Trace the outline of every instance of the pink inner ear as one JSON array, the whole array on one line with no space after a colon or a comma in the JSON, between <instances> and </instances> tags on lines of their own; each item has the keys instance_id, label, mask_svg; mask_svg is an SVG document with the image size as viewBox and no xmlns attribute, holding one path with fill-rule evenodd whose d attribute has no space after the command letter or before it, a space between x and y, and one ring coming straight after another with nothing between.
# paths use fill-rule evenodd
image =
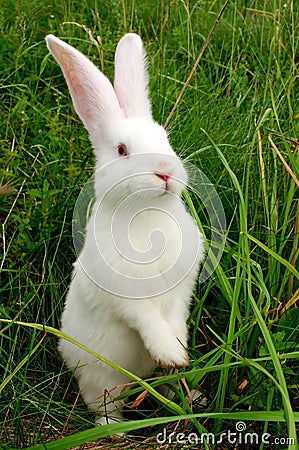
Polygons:
<instances>
[{"instance_id":1,"label":"pink inner ear","mask_svg":"<svg viewBox=\"0 0 299 450\"><path fill-rule=\"evenodd\" d=\"M91 70L88 77L88 73L84 74L83 68L79 61L75 61L72 55L65 51L60 52L60 64L66 79L73 101L74 106L79 116L88 130L92 128L98 113L96 103L91 108L91 103L95 103L93 97L96 97L95 92L92 96L93 87L92 79L94 75Z\"/></svg>"},{"instance_id":2,"label":"pink inner ear","mask_svg":"<svg viewBox=\"0 0 299 450\"><path fill-rule=\"evenodd\" d=\"M80 79L77 75L76 71L74 69L74 64L72 58L70 54L64 51L62 51L60 55L60 64L68 84L70 91L72 95L75 99L76 103L79 103L82 109L85 109L84 105L86 100Z\"/></svg>"},{"instance_id":3,"label":"pink inner ear","mask_svg":"<svg viewBox=\"0 0 299 450\"><path fill-rule=\"evenodd\" d=\"M47 40L49 48L62 70L66 79L72 98L75 109L90 134L104 130L109 120L123 116L113 88L109 80L81 53L72 47L57 38L49 36Z\"/></svg>"}]
</instances>

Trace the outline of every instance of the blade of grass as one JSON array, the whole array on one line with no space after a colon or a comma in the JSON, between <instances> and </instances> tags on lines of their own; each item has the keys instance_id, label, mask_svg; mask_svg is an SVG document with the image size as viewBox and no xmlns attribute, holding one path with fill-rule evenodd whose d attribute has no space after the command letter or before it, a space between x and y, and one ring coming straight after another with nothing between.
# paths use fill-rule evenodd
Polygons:
<instances>
[{"instance_id":1,"label":"blade of grass","mask_svg":"<svg viewBox=\"0 0 299 450\"><path fill-rule=\"evenodd\" d=\"M285 259L264 244L259 240L248 233L244 232L242 232L248 239L255 243L266 252L268 253L274 258L287 268L287 270L293 274L299 281L299 273L294 266Z\"/></svg>"},{"instance_id":2,"label":"blade of grass","mask_svg":"<svg viewBox=\"0 0 299 450\"><path fill-rule=\"evenodd\" d=\"M169 407L169 409L176 413L183 414L184 410L179 406L173 402L167 399L159 393L154 390L148 383L139 377L125 369L111 362L107 359L80 343L61 331L55 328L48 326L40 324L32 323L27 323L19 321L14 321L7 319L0 319L0 323L1 322L13 325L13 324L21 326L28 327L42 331L46 333L50 333L59 338L64 339L72 343L85 351L109 366L115 370L121 373L130 379L138 383L146 390L151 394L160 402L165 406Z\"/></svg>"},{"instance_id":3,"label":"blade of grass","mask_svg":"<svg viewBox=\"0 0 299 450\"><path fill-rule=\"evenodd\" d=\"M230 0L226 0L221 9L211 29L207 38L204 43L204 44L194 65L181 91L178 96L174 105L169 115L166 120L165 125L164 123L164 128L167 128L172 117L185 91L190 81L193 76L200 61L206 49L207 48L216 28Z\"/></svg>"},{"instance_id":4,"label":"blade of grass","mask_svg":"<svg viewBox=\"0 0 299 450\"><path fill-rule=\"evenodd\" d=\"M42 343L46 335L44 335L36 345L19 363L11 373L10 375L6 376L6 377L2 382L0 385L0 394L2 391L5 387L14 377L18 372L29 360L34 354L38 349Z\"/></svg>"},{"instance_id":5,"label":"blade of grass","mask_svg":"<svg viewBox=\"0 0 299 450\"><path fill-rule=\"evenodd\" d=\"M100 439L111 435L115 435L119 433L141 429L147 427L184 420L198 419L202 418L230 420L243 421L259 421L263 422L267 421L276 422L285 422L283 411L250 411L246 412L220 413L201 413L178 416L154 418L154 419L137 420L133 422L111 424L77 433L75 435L66 437L53 442L29 448L36 450L44 450L45 448L48 450L66 450L75 446ZM296 422L299 422L299 413L296 413L294 417ZM293 447L288 447L295 449L294 445Z\"/></svg>"}]
</instances>

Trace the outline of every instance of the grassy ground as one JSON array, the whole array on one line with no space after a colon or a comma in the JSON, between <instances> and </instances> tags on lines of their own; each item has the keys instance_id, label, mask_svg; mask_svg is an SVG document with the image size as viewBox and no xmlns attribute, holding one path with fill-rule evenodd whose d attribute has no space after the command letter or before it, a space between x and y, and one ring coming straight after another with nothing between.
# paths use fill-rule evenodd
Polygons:
<instances>
[{"instance_id":1,"label":"grassy ground","mask_svg":"<svg viewBox=\"0 0 299 450\"><path fill-rule=\"evenodd\" d=\"M198 420L178 421L176 417L191 414L189 407L159 403L139 421L131 421L119 426L131 430L142 426L135 436L111 444L112 448L183 448L173 440L156 443L156 434L163 431L212 432L219 438L221 432L236 431L236 421L244 421L248 432L258 433L259 443L255 448L296 448L287 438L295 439L296 424L299 420L298 232L298 153L295 141L299 136L298 26L299 15L297 2L290 0L232 0L226 9L208 48L168 127L176 152L200 167L214 184L224 205L228 226L224 255L212 277L198 286L190 318L190 366L183 375L191 386L199 384L209 403ZM1 149L0 182L3 187L0 194L2 234L0 309L3 327L1 334L0 434L3 448L21 448L55 441L43 448L71 448L118 431L110 428L93 429L93 415L89 413L78 395L77 385L63 366L56 348L57 329L75 255L71 232L72 211L81 187L92 174L93 158L87 135L75 114L60 69L48 53L43 39L46 34L53 33L78 47L112 78L114 49L119 38L127 31L137 31L143 38L149 57L154 116L158 122L164 123L189 73L221 7L220 1L163 1L105 0L61 2L57 1L5 0L0 13L0 90L1 102L0 141ZM204 213L194 197L192 206L208 234ZM194 445L194 441L186 443L184 448L212 448L211 442ZM109 440L102 440L95 448L110 448ZM261 441L262 433L269 433L271 445ZM226 440L224 448L236 448L237 444ZM64 441L54 442L64 435Z\"/></svg>"}]
</instances>

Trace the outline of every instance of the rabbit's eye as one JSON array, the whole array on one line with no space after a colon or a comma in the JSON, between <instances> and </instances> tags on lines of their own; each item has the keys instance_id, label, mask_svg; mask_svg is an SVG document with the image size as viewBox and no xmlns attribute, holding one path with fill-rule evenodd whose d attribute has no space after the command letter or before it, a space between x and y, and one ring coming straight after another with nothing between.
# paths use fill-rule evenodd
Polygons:
<instances>
[{"instance_id":1,"label":"rabbit's eye","mask_svg":"<svg viewBox=\"0 0 299 450\"><path fill-rule=\"evenodd\" d=\"M118 147L118 152L120 156L125 157L123 156L128 156L127 148L126 148L125 144L119 144Z\"/></svg>"}]
</instances>

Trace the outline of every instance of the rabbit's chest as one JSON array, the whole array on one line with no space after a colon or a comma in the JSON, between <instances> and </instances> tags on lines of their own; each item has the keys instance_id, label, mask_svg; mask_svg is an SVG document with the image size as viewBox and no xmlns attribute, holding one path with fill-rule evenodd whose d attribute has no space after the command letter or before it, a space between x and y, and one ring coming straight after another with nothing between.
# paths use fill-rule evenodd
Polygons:
<instances>
[{"instance_id":1,"label":"rabbit's chest","mask_svg":"<svg viewBox=\"0 0 299 450\"><path fill-rule=\"evenodd\" d=\"M183 209L176 215L159 208L151 209L147 208L145 212L141 212L135 215L130 215L128 219L115 220L104 215L102 220L97 223L90 221L84 248L79 258L79 262L85 273L96 285L106 292L129 298L139 298L145 295L151 297L168 291L193 275L200 253L200 242L197 228L189 214Z\"/></svg>"},{"instance_id":2,"label":"rabbit's chest","mask_svg":"<svg viewBox=\"0 0 299 450\"><path fill-rule=\"evenodd\" d=\"M143 271L152 269L155 272L160 271L162 267L169 265L173 261L177 259L183 244L182 239L182 230L178 223L169 215L162 211L157 210L150 213L138 214L125 224L113 226L111 227L108 239L106 238L105 247L106 257L120 268L139 273Z\"/></svg>"}]
</instances>

